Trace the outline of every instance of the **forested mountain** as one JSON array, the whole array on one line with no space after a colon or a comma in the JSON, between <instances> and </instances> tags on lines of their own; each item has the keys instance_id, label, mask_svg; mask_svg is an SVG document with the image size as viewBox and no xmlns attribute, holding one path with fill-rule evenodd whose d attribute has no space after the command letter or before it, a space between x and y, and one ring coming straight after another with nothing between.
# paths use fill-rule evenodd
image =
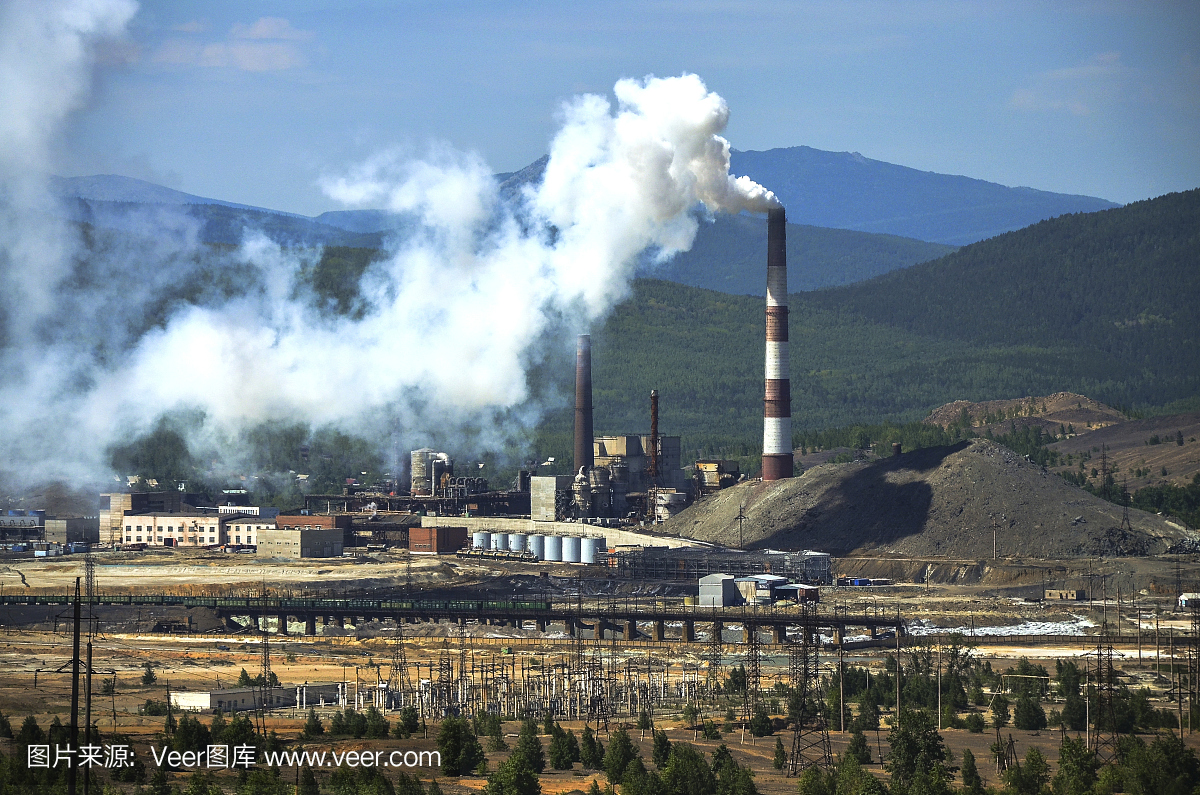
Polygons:
<instances>
[{"instance_id":1,"label":"forested mountain","mask_svg":"<svg viewBox=\"0 0 1200 795\"><path fill-rule=\"evenodd\" d=\"M1073 391L1118 407L1155 408L1200 395L1200 189L1097 213L1065 216L964 248L946 256L850 286L792 294L790 332L793 422L797 441L806 431L854 424L920 420L932 409L955 400L980 401ZM750 466L761 445L764 311L762 295L733 295L651 279L638 279L631 293L592 333L596 433L645 432L648 427L648 394L657 388L661 396L661 433L683 436L685 462L699 455L742 455ZM340 315L366 311L357 292L357 280L376 252L368 249L328 248L321 262L306 275L322 310ZM564 355L529 376L543 396L556 396L559 406L545 418L532 452L569 460L573 367Z\"/></svg>"},{"instance_id":2,"label":"forested mountain","mask_svg":"<svg viewBox=\"0 0 1200 795\"><path fill-rule=\"evenodd\" d=\"M786 231L789 268L789 288L793 293L855 283L878 275L933 259L953 251L953 247L895 236L809 226L789 223ZM760 294L766 287L766 220L762 217L717 215L712 221L702 222L692 249L677 255L666 263L644 265L639 272L643 276L734 294Z\"/></svg>"},{"instance_id":3,"label":"forested mountain","mask_svg":"<svg viewBox=\"0 0 1200 795\"><path fill-rule=\"evenodd\" d=\"M1200 393L1200 189L1097 213L1065 216L964 248L950 255L848 287L793 295L790 327L793 418L796 431L862 422L919 419L933 407L958 399L974 401L1074 391L1116 406L1158 407ZM664 433L682 434L689 449L756 445L761 426L763 311L761 297L734 297L645 279L594 335L596 430L637 430L646 427L645 396L652 387L660 390Z\"/></svg>"},{"instance_id":4,"label":"forested mountain","mask_svg":"<svg viewBox=\"0 0 1200 795\"><path fill-rule=\"evenodd\" d=\"M1093 197L1059 194L1022 187L1009 187L972 178L921 171L864 157L857 153L824 151L802 146L761 151L733 151L731 159L731 172L746 175L775 192L787 209L789 221L802 224L890 234L960 246L1027 226L1041 220L1069 213L1097 211L1117 207L1114 203Z\"/></svg>"}]
</instances>

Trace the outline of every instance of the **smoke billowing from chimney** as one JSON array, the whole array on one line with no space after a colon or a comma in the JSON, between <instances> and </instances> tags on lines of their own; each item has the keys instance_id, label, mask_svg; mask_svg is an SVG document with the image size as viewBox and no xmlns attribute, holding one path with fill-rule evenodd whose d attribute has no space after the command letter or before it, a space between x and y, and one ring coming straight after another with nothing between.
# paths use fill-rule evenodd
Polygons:
<instances>
[{"instance_id":1,"label":"smoke billowing from chimney","mask_svg":"<svg viewBox=\"0 0 1200 795\"><path fill-rule=\"evenodd\" d=\"M764 425L762 475L764 482L793 477L794 464L791 434L791 413L788 347L788 307L786 257L786 218L782 207L768 210L768 236Z\"/></svg>"},{"instance_id":2,"label":"smoke billowing from chimney","mask_svg":"<svg viewBox=\"0 0 1200 795\"><path fill-rule=\"evenodd\" d=\"M78 231L65 224L48 236L43 265L18 265L29 239L18 232L23 220L36 215L9 192L0 197L7 222L0 230L0 321L6 322L0 347L0 455L29 481L107 476L107 447L150 430L164 416L187 418L178 426L207 460L221 459L224 472L237 474L240 435L261 422L296 422L366 435L386 449L459 442L456 429L469 434L477 452L502 448L537 423L546 407L527 390L526 372L552 346L567 347L568 331L584 330L626 295L640 253L650 248L664 258L691 246L698 224L693 211L763 211L779 203L761 185L729 175L729 143L719 135L728 120L728 106L695 75L617 82L615 109L603 96L585 95L565 103L542 182L526 185L514 200L500 197L492 170L477 156L439 147L417 161L387 151L323 183L328 194L348 204L384 208L404 215L409 224L359 279L359 312L338 314L321 305L305 280L320 252L287 250L258 230L246 229L240 249L222 255L196 244L186 218L142 218L139 251L130 242L91 247L81 259L69 255L81 248ZM214 289L180 298L178 284L215 269L244 289L232 295ZM56 302L29 318L20 285L33 278ZM50 58L47 74L28 76L44 94L56 91L56 73L86 68L87 61L57 68ZM45 124L44 147L63 123L64 113ZM11 320L19 315L26 327L46 332L22 335ZM0 58L40 56L19 47Z\"/></svg>"},{"instance_id":3,"label":"smoke billowing from chimney","mask_svg":"<svg viewBox=\"0 0 1200 795\"><path fill-rule=\"evenodd\" d=\"M588 471L594 467L592 390L591 369L591 354L590 335L580 335L577 342L574 441L574 472L579 473L581 469Z\"/></svg>"}]
</instances>

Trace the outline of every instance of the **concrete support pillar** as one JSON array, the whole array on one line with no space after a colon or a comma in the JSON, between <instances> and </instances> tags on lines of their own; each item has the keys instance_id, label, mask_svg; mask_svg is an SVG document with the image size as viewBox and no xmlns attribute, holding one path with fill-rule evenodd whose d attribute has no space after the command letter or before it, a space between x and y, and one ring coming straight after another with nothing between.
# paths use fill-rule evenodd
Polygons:
<instances>
[{"instance_id":1,"label":"concrete support pillar","mask_svg":"<svg viewBox=\"0 0 1200 795\"><path fill-rule=\"evenodd\" d=\"M712 631L714 635L718 640L718 641L723 643L723 636L724 626L722 622L717 621L713 622Z\"/></svg>"},{"instance_id":2,"label":"concrete support pillar","mask_svg":"<svg viewBox=\"0 0 1200 795\"><path fill-rule=\"evenodd\" d=\"M508 621L509 627L521 629L523 622L517 619L512 619Z\"/></svg>"},{"instance_id":3,"label":"concrete support pillar","mask_svg":"<svg viewBox=\"0 0 1200 795\"><path fill-rule=\"evenodd\" d=\"M833 644L839 647L842 645L844 632L844 626L839 625L833 628Z\"/></svg>"},{"instance_id":4,"label":"concrete support pillar","mask_svg":"<svg viewBox=\"0 0 1200 795\"><path fill-rule=\"evenodd\" d=\"M568 636L575 637L577 632L576 621L573 619L565 619L565 631Z\"/></svg>"},{"instance_id":5,"label":"concrete support pillar","mask_svg":"<svg viewBox=\"0 0 1200 795\"><path fill-rule=\"evenodd\" d=\"M346 618L343 614L336 615L336 621L339 628L344 629L346 628Z\"/></svg>"},{"instance_id":6,"label":"concrete support pillar","mask_svg":"<svg viewBox=\"0 0 1200 795\"><path fill-rule=\"evenodd\" d=\"M786 626L781 624L776 624L771 626L772 638L772 642L776 644L782 644L786 642Z\"/></svg>"},{"instance_id":7,"label":"concrete support pillar","mask_svg":"<svg viewBox=\"0 0 1200 795\"><path fill-rule=\"evenodd\" d=\"M625 640L635 640L637 637L636 621L632 620L628 620L624 622L624 627L623 636Z\"/></svg>"},{"instance_id":8,"label":"concrete support pillar","mask_svg":"<svg viewBox=\"0 0 1200 795\"><path fill-rule=\"evenodd\" d=\"M654 620L652 627L652 639L657 642L661 642L665 640L665 622L662 620Z\"/></svg>"},{"instance_id":9,"label":"concrete support pillar","mask_svg":"<svg viewBox=\"0 0 1200 795\"><path fill-rule=\"evenodd\" d=\"M540 618L536 620L536 627L539 632L545 632L547 627L547 621Z\"/></svg>"},{"instance_id":10,"label":"concrete support pillar","mask_svg":"<svg viewBox=\"0 0 1200 795\"><path fill-rule=\"evenodd\" d=\"M308 636L316 636L316 615L309 613L304 616L305 624L304 634Z\"/></svg>"},{"instance_id":11,"label":"concrete support pillar","mask_svg":"<svg viewBox=\"0 0 1200 795\"><path fill-rule=\"evenodd\" d=\"M288 616L285 614L279 614L277 617L277 634L286 636L288 634L287 621Z\"/></svg>"},{"instance_id":12,"label":"concrete support pillar","mask_svg":"<svg viewBox=\"0 0 1200 795\"><path fill-rule=\"evenodd\" d=\"M693 621L683 621L681 629L681 640L685 643L691 643L695 642L695 630Z\"/></svg>"},{"instance_id":13,"label":"concrete support pillar","mask_svg":"<svg viewBox=\"0 0 1200 795\"><path fill-rule=\"evenodd\" d=\"M757 627L748 623L743 623L743 642L748 644L751 640L752 633L757 632Z\"/></svg>"}]
</instances>

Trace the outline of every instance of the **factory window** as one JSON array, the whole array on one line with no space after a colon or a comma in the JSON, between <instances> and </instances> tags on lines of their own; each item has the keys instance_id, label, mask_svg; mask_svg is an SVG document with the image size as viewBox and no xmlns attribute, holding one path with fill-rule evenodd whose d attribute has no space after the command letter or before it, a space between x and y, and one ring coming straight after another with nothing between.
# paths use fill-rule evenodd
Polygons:
<instances>
[{"instance_id":1,"label":"factory window","mask_svg":"<svg viewBox=\"0 0 1200 795\"><path fill-rule=\"evenodd\" d=\"M136 529L137 532L142 532L142 526L137 526Z\"/></svg>"},{"instance_id":2,"label":"factory window","mask_svg":"<svg viewBox=\"0 0 1200 795\"><path fill-rule=\"evenodd\" d=\"M215 539L216 540L214 537L210 537L209 539L209 543L215 543Z\"/></svg>"},{"instance_id":3,"label":"factory window","mask_svg":"<svg viewBox=\"0 0 1200 795\"><path fill-rule=\"evenodd\" d=\"M132 540L132 536L128 535L125 538L126 542L131 542Z\"/></svg>"},{"instance_id":4,"label":"factory window","mask_svg":"<svg viewBox=\"0 0 1200 795\"><path fill-rule=\"evenodd\" d=\"M132 532L132 526L126 526L126 532Z\"/></svg>"},{"instance_id":5,"label":"factory window","mask_svg":"<svg viewBox=\"0 0 1200 795\"><path fill-rule=\"evenodd\" d=\"M141 535L137 535L136 537L136 541L139 542L143 541L142 540L142 536Z\"/></svg>"},{"instance_id":6,"label":"factory window","mask_svg":"<svg viewBox=\"0 0 1200 795\"><path fill-rule=\"evenodd\" d=\"M235 536L235 543L240 544L241 544L241 537L242 536L239 535Z\"/></svg>"},{"instance_id":7,"label":"factory window","mask_svg":"<svg viewBox=\"0 0 1200 795\"><path fill-rule=\"evenodd\" d=\"M174 530L173 526L168 526L165 531L169 534L174 532Z\"/></svg>"}]
</instances>

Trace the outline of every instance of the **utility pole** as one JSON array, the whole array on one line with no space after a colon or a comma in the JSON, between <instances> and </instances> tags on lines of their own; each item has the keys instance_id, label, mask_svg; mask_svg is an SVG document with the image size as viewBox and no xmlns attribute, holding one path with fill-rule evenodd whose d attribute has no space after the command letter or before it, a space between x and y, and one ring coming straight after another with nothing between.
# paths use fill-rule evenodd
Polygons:
<instances>
[{"instance_id":1,"label":"utility pole","mask_svg":"<svg viewBox=\"0 0 1200 795\"><path fill-rule=\"evenodd\" d=\"M70 720L70 745L72 749L78 749L78 724L79 690L81 607L80 578L76 577L73 618L74 619L73 636L72 681L72 690ZM68 795L77 795L77 770L76 765L72 764L68 767Z\"/></svg>"}]
</instances>

